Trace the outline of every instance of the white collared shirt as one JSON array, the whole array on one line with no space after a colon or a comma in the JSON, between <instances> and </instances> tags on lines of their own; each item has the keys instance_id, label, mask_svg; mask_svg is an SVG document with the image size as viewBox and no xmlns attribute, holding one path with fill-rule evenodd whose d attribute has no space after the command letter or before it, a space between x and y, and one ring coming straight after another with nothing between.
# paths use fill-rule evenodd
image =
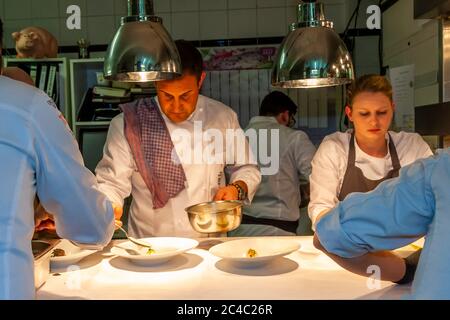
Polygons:
<instances>
[{"instance_id":1,"label":"white collared shirt","mask_svg":"<svg viewBox=\"0 0 450 320\"><path fill-rule=\"evenodd\" d=\"M264 218L287 221L295 221L300 219L300 180L308 180L311 172L311 162L316 149L306 134L302 131L293 129L285 126L278 123L275 117L271 116L256 116L251 119L249 124L246 129L255 129L262 140L265 135L260 130L269 130L267 134L268 140L261 142L267 144L267 149L278 157L277 161L279 166L276 174L268 175L262 175L261 183L250 206L244 206L244 213L257 218ZM243 225L231 234L234 236L240 236L256 234L261 235L282 235L291 234L272 226L250 225ZM272 141L271 137L273 129L278 131L278 140ZM268 163L263 159L258 159L259 163Z\"/></svg>"},{"instance_id":2,"label":"white collared shirt","mask_svg":"<svg viewBox=\"0 0 450 320\"><path fill-rule=\"evenodd\" d=\"M97 178L101 189L114 203L123 204L123 199L131 194L133 198L129 215L129 233L135 237L158 236L171 236L202 237L206 235L196 232L190 225L185 208L202 202L212 201L217 190L225 184L224 163L213 163L209 164L204 161L189 163L183 160L183 153L192 148L186 148L186 144L179 141L174 141L175 135L180 138L179 131L183 130L190 136L194 134L195 128L201 126L202 130L211 129L216 129L223 133L226 129L234 129L241 136L245 135L240 127L236 113L231 109L218 101L199 95L196 108L188 120L178 123L174 123L161 113L171 136L176 151L181 160L187 181L186 188L168 202L163 208L153 209L151 194L138 171L128 143L124 135L124 119L123 114L116 116L111 122L104 150L104 154L96 169ZM241 166L234 166L230 181L244 180L248 187L248 202L252 199L261 178L260 173L256 165L249 163L256 163L250 154L246 159L247 163L240 163ZM243 150L237 150L237 154L242 153L247 153L248 147ZM191 157L198 157L199 153L192 152ZM190 140L191 144L195 143L194 138ZM156 101L159 106L157 97ZM227 150L226 146L223 151Z\"/></svg>"},{"instance_id":3,"label":"white collared shirt","mask_svg":"<svg viewBox=\"0 0 450 320\"><path fill-rule=\"evenodd\" d=\"M348 130L346 133L338 132L334 133L325 137L318 149L312 161L312 173L310 177L310 202L308 208L308 212L314 226L318 214L324 210L333 208L338 202L338 196L340 192L347 166L349 147L349 143L352 131ZM401 167L405 166L419 159L431 156L432 152L427 144L417 133L397 132L389 131L396 149ZM360 149L355 138L355 165L362 170L365 177L372 180L376 180L381 179L386 176L389 171L393 169L391 157L389 151L384 158L378 158L368 155Z\"/></svg>"}]
</instances>

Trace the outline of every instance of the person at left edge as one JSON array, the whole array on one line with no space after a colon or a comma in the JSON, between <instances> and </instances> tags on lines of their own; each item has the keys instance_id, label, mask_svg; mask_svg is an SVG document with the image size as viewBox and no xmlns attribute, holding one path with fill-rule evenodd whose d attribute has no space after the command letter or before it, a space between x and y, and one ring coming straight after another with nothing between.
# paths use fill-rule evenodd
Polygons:
<instances>
[{"instance_id":1,"label":"person at left edge","mask_svg":"<svg viewBox=\"0 0 450 320\"><path fill-rule=\"evenodd\" d=\"M249 204L261 179L261 175L243 131L240 127L236 113L228 106L200 94L200 90L206 75L201 54L192 44L182 39L175 42L180 55L182 67L182 76L174 79L156 82L157 97L139 99L129 104L121 105L123 113L112 119L105 144L103 157L96 168L96 174L102 191L115 203L123 205L123 200L131 194L133 199L130 207L128 228L129 234L139 238L151 236L172 236L201 237L206 235L197 233L189 223L188 216L184 209L189 206L212 200L242 200ZM218 135L222 142L222 150L207 151L212 137ZM243 144L233 145L233 141L223 141L227 131L232 132ZM224 168L231 170L230 184L226 185Z\"/></svg>"},{"instance_id":2,"label":"person at left edge","mask_svg":"<svg viewBox=\"0 0 450 320\"><path fill-rule=\"evenodd\" d=\"M31 243L35 227L35 214L33 207L35 196L38 196L44 208L53 214L58 235L74 242L82 247L100 249L110 241L114 230L113 206L98 189L95 177L83 164L82 158L76 142L61 114L55 107L53 102L43 91L0 74L0 235L0 299L31 299L35 298L34 263ZM44 217L38 217L37 222Z\"/></svg>"}]
</instances>

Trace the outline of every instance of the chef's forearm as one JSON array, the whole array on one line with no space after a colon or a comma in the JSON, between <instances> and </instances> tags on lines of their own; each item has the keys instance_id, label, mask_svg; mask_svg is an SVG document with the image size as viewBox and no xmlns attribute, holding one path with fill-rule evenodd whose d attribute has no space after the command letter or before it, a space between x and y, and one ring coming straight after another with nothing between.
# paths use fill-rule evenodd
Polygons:
<instances>
[{"instance_id":1,"label":"chef's forearm","mask_svg":"<svg viewBox=\"0 0 450 320\"><path fill-rule=\"evenodd\" d=\"M405 260L389 251L370 252L358 257L350 258L344 258L329 252L324 248L320 242L319 238L315 234L313 242L316 248L321 250L343 268L351 272L367 277L372 276L376 267L379 271L379 280L396 282L404 277L406 269Z\"/></svg>"},{"instance_id":2,"label":"chef's forearm","mask_svg":"<svg viewBox=\"0 0 450 320\"><path fill-rule=\"evenodd\" d=\"M254 195L261 180L261 174L257 166L251 165L246 165L239 168L238 170L234 171L230 178L230 182L243 181L246 185L247 198L250 202L252 200Z\"/></svg>"},{"instance_id":3,"label":"chef's forearm","mask_svg":"<svg viewBox=\"0 0 450 320\"><path fill-rule=\"evenodd\" d=\"M248 187L245 181L241 180L237 180L237 181L232 182L235 183L239 185L245 192L247 195L248 191Z\"/></svg>"}]
</instances>

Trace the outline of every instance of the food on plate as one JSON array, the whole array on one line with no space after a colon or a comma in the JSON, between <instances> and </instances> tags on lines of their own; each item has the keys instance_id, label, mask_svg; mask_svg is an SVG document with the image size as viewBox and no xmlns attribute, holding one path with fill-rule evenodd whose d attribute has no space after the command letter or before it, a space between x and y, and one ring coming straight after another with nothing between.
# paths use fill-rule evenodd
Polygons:
<instances>
[{"instance_id":1,"label":"food on plate","mask_svg":"<svg viewBox=\"0 0 450 320\"><path fill-rule=\"evenodd\" d=\"M57 248L55 249L54 249L52 253L52 257L55 257L66 256L66 254L64 250L62 249Z\"/></svg>"},{"instance_id":2,"label":"food on plate","mask_svg":"<svg viewBox=\"0 0 450 320\"><path fill-rule=\"evenodd\" d=\"M247 251L247 257L252 258L256 257L257 254L256 250L255 250L251 248Z\"/></svg>"},{"instance_id":3,"label":"food on plate","mask_svg":"<svg viewBox=\"0 0 450 320\"><path fill-rule=\"evenodd\" d=\"M150 247L146 253L147 255L151 255L155 253L155 250L151 248Z\"/></svg>"}]
</instances>

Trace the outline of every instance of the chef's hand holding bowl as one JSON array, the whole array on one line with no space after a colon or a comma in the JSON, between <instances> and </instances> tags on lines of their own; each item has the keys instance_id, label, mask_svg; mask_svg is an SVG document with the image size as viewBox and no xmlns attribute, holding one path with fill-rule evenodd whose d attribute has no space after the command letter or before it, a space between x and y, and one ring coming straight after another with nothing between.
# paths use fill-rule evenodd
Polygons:
<instances>
[{"instance_id":1,"label":"chef's hand holding bowl","mask_svg":"<svg viewBox=\"0 0 450 320\"><path fill-rule=\"evenodd\" d=\"M245 195L248 193L248 189L247 185L244 181L240 180L236 181L232 184L226 186L219 189L216 193L213 200L215 201L224 200L242 200L244 199L239 199L239 191L238 187L239 187L244 191ZM239 185L237 186L234 185Z\"/></svg>"},{"instance_id":2,"label":"chef's hand holding bowl","mask_svg":"<svg viewBox=\"0 0 450 320\"><path fill-rule=\"evenodd\" d=\"M242 201L234 200L218 200L220 201L215 201L200 203L189 207L184 210L188 213L189 222L196 232L209 234L214 233L223 233L231 231L235 229L240 225L242 218Z\"/></svg>"}]
</instances>

